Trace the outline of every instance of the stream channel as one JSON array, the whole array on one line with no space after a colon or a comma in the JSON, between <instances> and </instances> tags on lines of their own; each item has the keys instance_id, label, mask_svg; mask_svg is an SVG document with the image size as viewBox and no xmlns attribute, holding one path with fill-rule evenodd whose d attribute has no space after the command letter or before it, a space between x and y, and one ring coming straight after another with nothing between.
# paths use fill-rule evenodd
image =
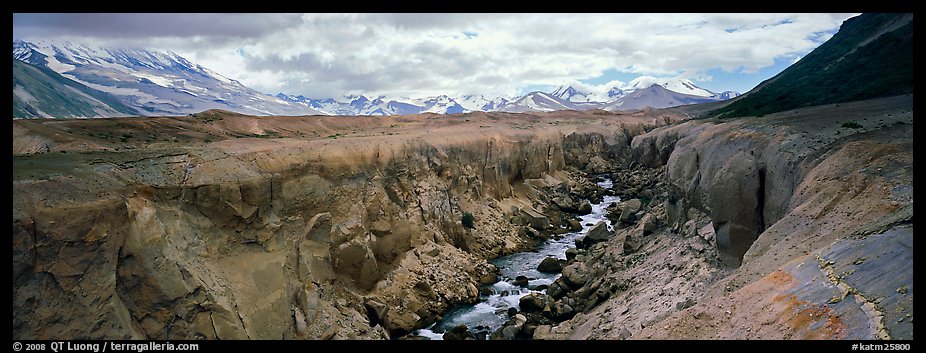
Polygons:
<instances>
[{"instance_id":1,"label":"stream channel","mask_svg":"<svg viewBox=\"0 0 926 353\"><path fill-rule=\"evenodd\" d=\"M583 228L580 232L565 233L560 239L552 238L542 243L533 251L516 253L500 257L490 261L500 270L499 281L487 286L493 294L479 296L479 303L454 307L445 314L441 320L424 329L414 331L414 335L440 340L445 331L462 324L466 325L471 332L487 332L487 336L501 327L509 318L507 314L508 308L513 307L519 309L519 299L533 292L545 293L545 288L558 278L562 274L538 272L537 268L541 261L547 257L566 258L565 254L566 250L575 246L575 239L585 235L592 226L600 221L605 221L610 231L611 225L605 216L607 206L620 200L618 196L604 196L602 202L592 204L592 213L580 217ZM515 285L516 276L526 276L529 280L527 288ZM613 182L606 177L605 180L597 183L601 188L610 189Z\"/></svg>"}]
</instances>

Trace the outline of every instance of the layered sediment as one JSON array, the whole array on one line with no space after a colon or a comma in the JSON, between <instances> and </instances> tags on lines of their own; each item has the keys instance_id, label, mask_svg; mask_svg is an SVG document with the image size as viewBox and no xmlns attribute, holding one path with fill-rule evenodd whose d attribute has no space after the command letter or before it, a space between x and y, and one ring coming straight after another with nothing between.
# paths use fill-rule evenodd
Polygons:
<instances>
[{"instance_id":1,"label":"layered sediment","mask_svg":"<svg viewBox=\"0 0 926 353\"><path fill-rule=\"evenodd\" d=\"M608 209L615 230L600 229L578 241L558 280L492 338L644 339L675 338L912 339L913 131L912 95L808 108L737 120L685 120L686 108L619 114L596 112L558 112L539 114L484 113L395 117L250 117L215 111L188 117L73 121L14 121L13 242L14 338L189 338L382 339L399 337L433 322L452 305L477 301L479 284L494 282L497 271L485 260L530 247L543 238L576 226L567 213L580 211L582 200L601 197L588 174L609 173L621 201Z\"/></svg>"},{"instance_id":2,"label":"layered sediment","mask_svg":"<svg viewBox=\"0 0 926 353\"><path fill-rule=\"evenodd\" d=\"M145 338L265 339L394 338L429 324L451 305L477 300L477 285L494 280L495 269L484 260L525 248L538 241L535 237L569 226L560 209L551 202L555 189L562 197L591 183L574 177L576 171L598 172L628 156L631 137L678 118L646 112L635 114L584 113L423 115L400 117L253 117L213 111L188 117L54 121L14 121L13 242L13 337L41 339ZM473 228L463 226L462 215L472 214Z\"/></svg>"},{"instance_id":3,"label":"layered sediment","mask_svg":"<svg viewBox=\"0 0 926 353\"><path fill-rule=\"evenodd\" d=\"M629 191L629 196L649 200L647 207L633 204L616 205L612 218L620 225L607 241L581 251L575 261L566 267L563 291L556 294L573 307L586 308L572 319L536 328L533 338L612 339L912 339L913 133L912 95L852 103L799 109L762 117L733 120L693 120L637 136L632 140L632 164L643 169L622 171L615 175L615 185L625 182L617 192Z\"/></svg>"}]
</instances>

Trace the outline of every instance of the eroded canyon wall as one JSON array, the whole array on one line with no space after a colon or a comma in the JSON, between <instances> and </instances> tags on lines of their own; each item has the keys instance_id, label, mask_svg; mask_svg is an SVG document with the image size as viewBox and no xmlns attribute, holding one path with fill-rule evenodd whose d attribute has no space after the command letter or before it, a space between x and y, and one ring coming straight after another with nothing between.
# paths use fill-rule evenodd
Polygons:
<instances>
[{"instance_id":1,"label":"eroded canyon wall","mask_svg":"<svg viewBox=\"0 0 926 353\"><path fill-rule=\"evenodd\" d=\"M535 241L521 223L546 233L566 224L550 201L553 188L567 194L593 186L586 180L572 180L565 166L598 173L628 155L630 138L643 132L643 124L589 124L584 120L576 127L469 133L423 133L414 137L298 140L246 138L218 141L201 148L164 147L117 152L49 153L26 156L14 161L13 206L14 337L39 339L158 338L280 339L391 338L427 325L453 304L476 301L478 284L494 281L495 269L485 260L520 249ZM464 212L474 214L475 229L465 228L460 221ZM21 130L21 140L52 140Z\"/></svg>"}]
</instances>

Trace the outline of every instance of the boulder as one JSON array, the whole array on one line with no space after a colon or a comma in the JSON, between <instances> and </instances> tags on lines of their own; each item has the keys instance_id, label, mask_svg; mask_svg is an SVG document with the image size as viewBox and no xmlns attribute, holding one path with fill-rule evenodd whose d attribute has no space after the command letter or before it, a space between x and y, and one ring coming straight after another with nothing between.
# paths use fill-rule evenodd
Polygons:
<instances>
[{"instance_id":1,"label":"boulder","mask_svg":"<svg viewBox=\"0 0 926 353\"><path fill-rule=\"evenodd\" d=\"M592 284L585 285L578 289L575 293L575 297L582 299L588 299L593 300L596 298L590 298L595 292L598 288L598 283L590 283Z\"/></svg>"},{"instance_id":2,"label":"boulder","mask_svg":"<svg viewBox=\"0 0 926 353\"><path fill-rule=\"evenodd\" d=\"M566 261L552 257L547 257L538 265L537 269L539 272L550 273L558 273L562 271L565 264L563 263Z\"/></svg>"},{"instance_id":3,"label":"boulder","mask_svg":"<svg viewBox=\"0 0 926 353\"><path fill-rule=\"evenodd\" d=\"M572 260L575 259L578 254L578 250L575 248L570 248L565 251L565 255L567 260L567 262Z\"/></svg>"},{"instance_id":4,"label":"boulder","mask_svg":"<svg viewBox=\"0 0 926 353\"><path fill-rule=\"evenodd\" d=\"M565 196L557 197L552 200L552 203L558 207L558 208L564 212L568 212L573 213L578 210L579 205L567 195Z\"/></svg>"},{"instance_id":5,"label":"boulder","mask_svg":"<svg viewBox=\"0 0 926 353\"><path fill-rule=\"evenodd\" d=\"M525 220L525 223L530 225L533 229L546 229L550 227L550 223L549 219L545 216L531 209L527 208L521 208L520 211L521 218Z\"/></svg>"},{"instance_id":6,"label":"boulder","mask_svg":"<svg viewBox=\"0 0 926 353\"><path fill-rule=\"evenodd\" d=\"M537 325L529 323L522 325L521 334L525 337L532 337L535 331L536 331Z\"/></svg>"},{"instance_id":7,"label":"boulder","mask_svg":"<svg viewBox=\"0 0 926 353\"><path fill-rule=\"evenodd\" d=\"M574 245L576 246L576 248L584 249L585 248L584 243L585 245L585 237L587 236L582 236L578 238L577 237L574 241Z\"/></svg>"},{"instance_id":8,"label":"boulder","mask_svg":"<svg viewBox=\"0 0 926 353\"><path fill-rule=\"evenodd\" d=\"M703 239L708 242L710 242L714 239L715 235L713 225L711 224L707 224L698 231L699 236Z\"/></svg>"},{"instance_id":9,"label":"boulder","mask_svg":"<svg viewBox=\"0 0 926 353\"><path fill-rule=\"evenodd\" d=\"M572 318L575 314L574 309L566 303L561 301L555 303L552 308L552 317L555 321L560 322L568 320Z\"/></svg>"},{"instance_id":10,"label":"boulder","mask_svg":"<svg viewBox=\"0 0 926 353\"><path fill-rule=\"evenodd\" d=\"M550 296L538 293L532 293L520 298L519 305L522 312L527 313L541 312L549 309L553 304L553 300Z\"/></svg>"},{"instance_id":11,"label":"boulder","mask_svg":"<svg viewBox=\"0 0 926 353\"><path fill-rule=\"evenodd\" d=\"M568 230L573 232L577 232L582 230L582 226L580 222L576 220L572 219L568 219L570 220L567 220L567 224Z\"/></svg>"},{"instance_id":12,"label":"boulder","mask_svg":"<svg viewBox=\"0 0 926 353\"><path fill-rule=\"evenodd\" d=\"M518 314L518 309L514 307L509 307L507 310L507 314L509 317L513 317Z\"/></svg>"},{"instance_id":13,"label":"boulder","mask_svg":"<svg viewBox=\"0 0 926 353\"><path fill-rule=\"evenodd\" d=\"M546 290L546 294L551 296L552 298L557 299L564 297L567 293L567 287L561 283L562 280L558 279L551 284Z\"/></svg>"},{"instance_id":14,"label":"boulder","mask_svg":"<svg viewBox=\"0 0 926 353\"><path fill-rule=\"evenodd\" d=\"M641 200L635 198L630 200L622 202L618 206L619 209L621 209L622 213L626 211L632 213L636 213L641 209L642 205Z\"/></svg>"},{"instance_id":15,"label":"boulder","mask_svg":"<svg viewBox=\"0 0 926 353\"><path fill-rule=\"evenodd\" d=\"M611 233L608 229L606 222L600 221L596 224L590 229L585 237L584 244L587 246L598 242L605 241L611 237Z\"/></svg>"},{"instance_id":16,"label":"boulder","mask_svg":"<svg viewBox=\"0 0 926 353\"><path fill-rule=\"evenodd\" d=\"M445 334L441 337L445 340L476 340L476 335L469 331L467 325L461 324L444 333Z\"/></svg>"},{"instance_id":17,"label":"boulder","mask_svg":"<svg viewBox=\"0 0 926 353\"><path fill-rule=\"evenodd\" d=\"M580 201L577 211L578 214L582 215L586 215L592 213L592 207L589 201L584 199L581 203Z\"/></svg>"},{"instance_id":18,"label":"boulder","mask_svg":"<svg viewBox=\"0 0 926 353\"><path fill-rule=\"evenodd\" d=\"M515 277L515 285L517 285L521 287L527 287L529 283L529 279L526 276L520 275Z\"/></svg>"},{"instance_id":19,"label":"boulder","mask_svg":"<svg viewBox=\"0 0 926 353\"><path fill-rule=\"evenodd\" d=\"M588 272L583 264L577 262L565 267L562 274L562 278L567 285L573 289L577 289L584 285L588 280Z\"/></svg>"},{"instance_id":20,"label":"boulder","mask_svg":"<svg viewBox=\"0 0 926 353\"><path fill-rule=\"evenodd\" d=\"M513 340L522 337L521 333L524 326L527 322L527 317L522 314L516 314L510 319L499 329L493 333L492 333L490 338L493 340Z\"/></svg>"},{"instance_id":21,"label":"boulder","mask_svg":"<svg viewBox=\"0 0 926 353\"><path fill-rule=\"evenodd\" d=\"M502 328L492 334L491 337L492 340L512 340L516 339L520 329L512 326L503 326Z\"/></svg>"},{"instance_id":22,"label":"boulder","mask_svg":"<svg viewBox=\"0 0 926 353\"><path fill-rule=\"evenodd\" d=\"M523 325L527 323L528 320L526 316L522 314L516 314L513 318L513 326L518 328L520 329Z\"/></svg>"},{"instance_id":23,"label":"boulder","mask_svg":"<svg viewBox=\"0 0 926 353\"><path fill-rule=\"evenodd\" d=\"M541 234L535 229L534 228L525 226L521 228L521 235L524 236L531 238L538 239L536 238L541 238Z\"/></svg>"},{"instance_id":24,"label":"boulder","mask_svg":"<svg viewBox=\"0 0 926 353\"><path fill-rule=\"evenodd\" d=\"M642 231L639 233L635 233L631 231L627 231L623 247L623 255L631 254L638 251L642 246Z\"/></svg>"},{"instance_id":25,"label":"boulder","mask_svg":"<svg viewBox=\"0 0 926 353\"><path fill-rule=\"evenodd\" d=\"M648 213L642 217L641 222L641 226L644 236L651 234L656 230L656 218L650 213Z\"/></svg>"},{"instance_id":26,"label":"boulder","mask_svg":"<svg viewBox=\"0 0 926 353\"><path fill-rule=\"evenodd\" d=\"M391 310L386 313L386 318L383 326L389 331L390 335L394 337L403 335L413 331L418 327L421 327L422 318L418 315L416 313L404 310Z\"/></svg>"},{"instance_id":27,"label":"boulder","mask_svg":"<svg viewBox=\"0 0 926 353\"><path fill-rule=\"evenodd\" d=\"M496 273L492 272L488 272L479 277L479 283L482 285L492 284L498 281L498 277ZM492 268L494 269L494 265Z\"/></svg>"},{"instance_id":28,"label":"boulder","mask_svg":"<svg viewBox=\"0 0 926 353\"><path fill-rule=\"evenodd\" d=\"M641 202L637 199L632 199L626 204L622 208L619 218L621 222L629 223L633 223L637 220L636 213L640 208Z\"/></svg>"}]
</instances>

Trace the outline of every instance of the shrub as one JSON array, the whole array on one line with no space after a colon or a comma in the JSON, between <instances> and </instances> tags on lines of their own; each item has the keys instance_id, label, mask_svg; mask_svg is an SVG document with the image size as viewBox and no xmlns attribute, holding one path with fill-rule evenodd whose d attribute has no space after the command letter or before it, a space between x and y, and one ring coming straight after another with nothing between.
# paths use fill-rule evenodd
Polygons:
<instances>
[{"instance_id":1,"label":"shrub","mask_svg":"<svg viewBox=\"0 0 926 353\"><path fill-rule=\"evenodd\" d=\"M475 222L474 216L470 213L468 212L464 212L463 216L461 221L463 226L470 229L475 229L474 220Z\"/></svg>"},{"instance_id":2,"label":"shrub","mask_svg":"<svg viewBox=\"0 0 926 353\"><path fill-rule=\"evenodd\" d=\"M842 126L844 128L850 128L857 129L862 128L862 125L859 124L855 122L845 122L847 123L843 123Z\"/></svg>"}]
</instances>

